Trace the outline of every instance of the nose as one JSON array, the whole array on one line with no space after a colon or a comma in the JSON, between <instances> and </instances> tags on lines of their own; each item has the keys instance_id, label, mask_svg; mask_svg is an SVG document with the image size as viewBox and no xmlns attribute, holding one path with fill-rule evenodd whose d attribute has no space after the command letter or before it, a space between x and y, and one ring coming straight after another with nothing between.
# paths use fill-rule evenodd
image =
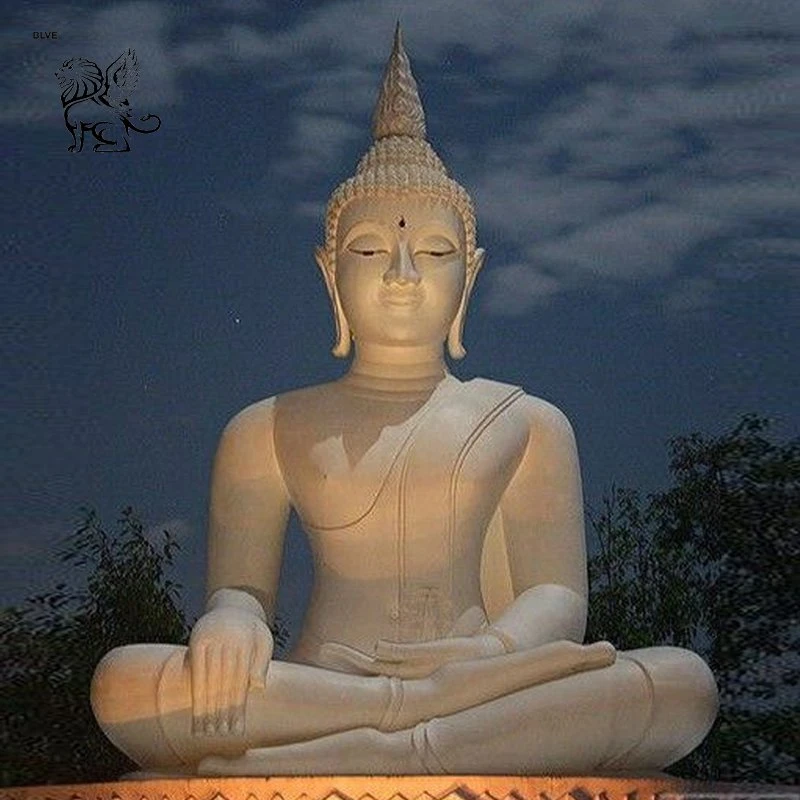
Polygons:
<instances>
[{"instance_id":1,"label":"nose","mask_svg":"<svg viewBox=\"0 0 800 800\"><path fill-rule=\"evenodd\" d=\"M396 251L392 255L391 263L389 269L384 273L383 278L384 283L389 284L394 283L400 285L418 285L422 277L416 269L412 258L405 242L400 242Z\"/></svg>"}]
</instances>

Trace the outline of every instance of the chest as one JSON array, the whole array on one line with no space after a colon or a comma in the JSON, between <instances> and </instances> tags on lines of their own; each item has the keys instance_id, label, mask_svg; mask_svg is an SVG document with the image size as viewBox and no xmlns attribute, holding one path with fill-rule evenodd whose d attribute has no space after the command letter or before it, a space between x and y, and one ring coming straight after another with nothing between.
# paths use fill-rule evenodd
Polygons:
<instances>
[{"instance_id":1,"label":"chest","mask_svg":"<svg viewBox=\"0 0 800 800\"><path fill-rule=\"evenodd\" d=\"M276 427L276 450L295 508L306 525L318 529L341 529L370 518L380 527L386 527L388 518L402 517L410 531L436 531L454 514L482 517L493 512L527 445L527 428L513 411L514 394L507 390L497 397L475 396L465 392L404 409L340 402L312 420L300 407L280 418Z\"/></svg>"}]
</instances>

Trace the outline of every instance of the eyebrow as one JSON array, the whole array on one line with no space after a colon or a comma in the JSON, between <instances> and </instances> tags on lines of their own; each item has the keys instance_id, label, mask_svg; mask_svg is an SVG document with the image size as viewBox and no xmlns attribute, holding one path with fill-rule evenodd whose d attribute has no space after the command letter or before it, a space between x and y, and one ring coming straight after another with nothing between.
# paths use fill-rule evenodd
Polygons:
<instances>
[{"instance_id":1,"label":"eyebrow","mask_svg":"<svg viewBox=\"0 0 800 800\"><path fill-rule=\"evenodd\" d=\"M396 222L391 223L374 218L366 218L358 221L344 233L342 238L343 246L347 246L353 239L361 233L363 229L377 227L391 236L394 232L397 226ZM458 238L463 232L457 227L453 227L444 222L434 222L424 221L416 231L412 228L415 239L427 236L436 235L455 238L457 245ZM402 215L406 223L404 231L409 233L408 215ZM363 232L375 232L371 230Z\"/></svg>"},{"instance_id":2,"label":"eyebrow","mask_svg":"<svg viewBox=\"0 0 800 800\"><path fill-rule=\"evenodd\" d=\"M369 228L372 226L378 226L378 227L388 231L392 227L376 219L365 219L356 223L343 234L343 242L345 246L350 243L350 241L362 232L374 232L371 230L364 231L361 229Z\"/></svg>"}]
</instances>

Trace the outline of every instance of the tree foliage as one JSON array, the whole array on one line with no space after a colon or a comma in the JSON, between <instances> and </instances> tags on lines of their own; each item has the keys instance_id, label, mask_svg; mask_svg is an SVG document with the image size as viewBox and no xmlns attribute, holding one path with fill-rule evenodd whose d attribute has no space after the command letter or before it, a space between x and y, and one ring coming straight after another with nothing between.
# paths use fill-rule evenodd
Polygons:
<instances>
[{"instance_id":1,"label":"tree foliage","mask_svg":"<svg viewBox=\"0 0 800 800\"><path fill-rule=\"evenodd\" d=\"M716 726L700 748L670 770L683 776L709 779L790 783L800 772L800 738L797 733L800 704L797 687L800 682L800 621L797 614L800 601L800 439L780 443L771 438L770 421L750 414L717 438L694 434L670 442L672 487L644 498L628 489L614 489L592 521L599 548L588 564L592 589L588 638L612 640L623 650L660 643L686 646L701 654L713 670L720 690L721 710Z\"/></svg>"},{"instance_id":2,"label":"tree foliage","mask_svg":"<svg viewBox=\"0 0 800 800\"><path fill-rule=\"evenodd\" d=\"M94 668L106 652L119 645L141 642L186 643L189 629L178 601L179 587L168 577L178 545L166 530L156 542L146 536L141 521L129 507L122 512L116 535L108 532L93 511L85 510L82 523L66 541L60 559L84 579L78 586L63 584L16 607L3 610L0 619L0 750L3 754L0 776L4 785L12 785L113 780L136 766L112 746L95 723L89 704L89 689Z\"/></svg>"}]
</instances>

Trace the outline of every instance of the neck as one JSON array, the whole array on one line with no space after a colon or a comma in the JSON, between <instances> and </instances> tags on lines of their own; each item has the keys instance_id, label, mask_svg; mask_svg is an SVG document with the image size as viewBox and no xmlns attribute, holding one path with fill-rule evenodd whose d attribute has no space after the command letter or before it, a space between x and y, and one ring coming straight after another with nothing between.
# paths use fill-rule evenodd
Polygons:
<instances>
[{"instance_id":1,"label":"neck","mask_svg":"<svg viewBox=\"0 0 800 800\"><path fill-rule=\"evenodd\" d=\"M444 358L442 345L400 346L390 346L355 342L355 357L347 374L342 380L347 384L357 388L389 393L393 392L402 393L430 391L449 374Z\"/></svg>"}]
</instances>

